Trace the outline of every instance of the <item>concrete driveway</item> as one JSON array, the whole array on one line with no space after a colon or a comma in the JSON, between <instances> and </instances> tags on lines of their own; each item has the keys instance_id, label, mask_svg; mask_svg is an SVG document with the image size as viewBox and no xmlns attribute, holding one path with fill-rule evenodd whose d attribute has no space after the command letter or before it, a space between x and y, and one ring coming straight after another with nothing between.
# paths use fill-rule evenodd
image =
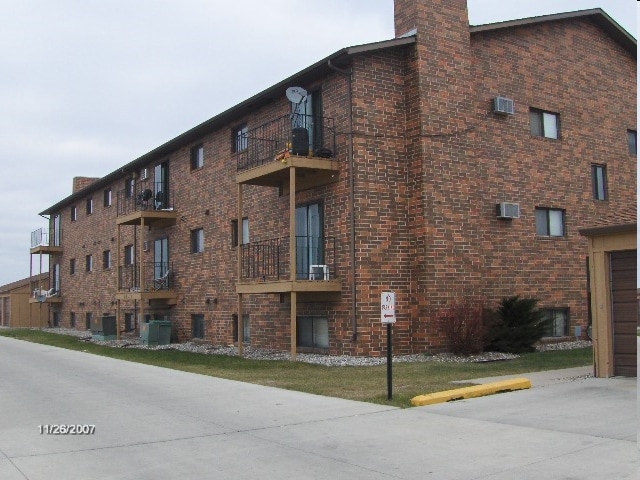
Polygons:
<instances>
[{"instance_id":1,"label":"concrete driveway","mask_svg":"<svg viewBox=\"0 0 640 480\"><path fill-rule=\"evenodd\" d=\"M525 390L435 406L401 409L299 393L158 368L0 337L0 478L4 480L75 479L328 479L505 479L637 479L637 454L636 379L562 379ZM41 435L39 425L95 425L94 435Z\"/></svg>"}]
</instances>

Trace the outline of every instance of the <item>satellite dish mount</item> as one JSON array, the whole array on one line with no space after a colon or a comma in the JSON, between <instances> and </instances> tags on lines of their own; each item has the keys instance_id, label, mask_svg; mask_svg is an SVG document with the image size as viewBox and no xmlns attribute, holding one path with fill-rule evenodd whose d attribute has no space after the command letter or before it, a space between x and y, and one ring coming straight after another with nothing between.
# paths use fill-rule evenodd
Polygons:
<instances>
[{"instance_id":1,"label":"satellite dish mount","mask_svg":"<svg viewBox=\"0 0 640 480\"><path fill-rule=\"evenodd\" d=\"M308 92L304 88L300 87L289 87L286 91L286 95L289 100L295 105L294 114L298 114L299 109L302 102L306 101L307 95L308 97Z\"/></svg>"}]
</instances>

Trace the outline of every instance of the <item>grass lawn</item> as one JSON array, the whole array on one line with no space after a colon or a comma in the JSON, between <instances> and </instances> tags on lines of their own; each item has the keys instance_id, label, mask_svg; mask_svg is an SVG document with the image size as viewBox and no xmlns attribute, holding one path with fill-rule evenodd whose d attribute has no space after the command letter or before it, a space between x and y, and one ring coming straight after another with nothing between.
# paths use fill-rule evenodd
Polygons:
<instances>
[{"instance_id":1,"label":"grass lawn","mask_svg":"<svg viewBox=\"0 0 640 480\"><path fill-rule=\"evenodd\" d=\"M387 400L387 388L386 365L359 367L330 367L286 361L253 360L236 357L185 352L174 350L151 350L131 348L115 348L98 345L70 336L25 329L0 329L0 335L13 338L130 361L206 375L322 395L409 408L411 398L417 395L457 388L462 385L451 385L452 381L467 380L475 378L584 366L592 364L592 348L543 352L524 354L515 360L481 363L445 363L433 362L393 363L393 400Z\"/></svg>"}]
</instances>

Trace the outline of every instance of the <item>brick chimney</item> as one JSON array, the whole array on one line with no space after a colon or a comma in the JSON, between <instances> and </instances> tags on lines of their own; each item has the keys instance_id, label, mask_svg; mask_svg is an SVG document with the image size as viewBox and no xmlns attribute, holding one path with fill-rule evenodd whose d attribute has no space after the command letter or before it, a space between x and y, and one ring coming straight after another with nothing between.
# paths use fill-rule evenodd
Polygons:
<instances>
[{"instance_id":1,"label":"brick chimney","mask_svg":"<svg viewBox=\"0 0 640 480\"><path fill-rule=\"evenodd\" d=\"M478 153L476 136L481 120L481 110L476 104L476 83L466 0L394 0L395 33L399 37L415 30L416 46L408 59L407 68L406 112L407 160L414 174L410 186L410 208L416 220L413 225L418 238L440 239L440 242L425 241L416 245L415 262L421 270L415 273L420 282L414 287L439 291L437 270L455 263L457 272L451 274L451 280L461 292L479 292L483 286L482 253L477 247L482 232L470 206L482 204L480 182L483 177L483 159Z\"/></svg>"},{"instance_id":2,"label":"brick chimney","mask_svg":"<svg viewBox=\"0 0 640 480\"><path fill-rule=\"evenodd\" d=\"M474 80L470 41L470 33L466 0L394 0L394 16L396 37L417 29L417 62L422 113L428 117L422 120L424 134L447 134L467 128L472 109L473 87Z\"/></svg>"},{"instance_id":3,"label":"brick chimney","mask_svg":"<svg viewBox=\"0 0 640 480\"><path fill-rule=\"evenodd\" d=\"M73 184L72 193L76 193L96 182L100 178L88 177L73 177Z\"/></svg>"}]
</instances>

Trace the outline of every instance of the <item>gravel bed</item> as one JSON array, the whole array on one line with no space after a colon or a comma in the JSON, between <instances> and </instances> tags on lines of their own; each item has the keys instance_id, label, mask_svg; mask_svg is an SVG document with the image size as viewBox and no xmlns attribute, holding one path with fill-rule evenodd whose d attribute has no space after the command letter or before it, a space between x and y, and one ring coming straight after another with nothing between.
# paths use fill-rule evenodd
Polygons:
<instances>
[{"instance_id":1,"label":"gravel bed","mask_svg":"<svg viewBox=\"0 0 640 480\"><path fill-rule=\"evenodd\" d=\"M137 337L130 337L119 340L105 341L93 341L97 344L117 348L135 348L153 350L159 350L172 349L196 353L234 356L238 356L238 348L232 345L226 346L218 346L197 342L174 343L160 346L149 346L140 344ZM394 363L407 362L434 362L475 363L507 360L518 358L518 355L498 352L486 352L476 355L462 356L449 353L443 353L435 355L420 354L396 356L392 357ZM386 364L386 356L378 357L360 357L345 355L331 355L298 353L297 360L306 363L330 366L369 366ZM290 360L290 352L255 348L247 345L244 349L244 358L263 360ZM569 342L547 343L537 347L537 351L563 350L588 347L592 345L591 341L578 340ZM45 328L47 332L76 336L85 341L92 341L91 335L90 331L61 328Z\"/></svg>"}]
</instances>

